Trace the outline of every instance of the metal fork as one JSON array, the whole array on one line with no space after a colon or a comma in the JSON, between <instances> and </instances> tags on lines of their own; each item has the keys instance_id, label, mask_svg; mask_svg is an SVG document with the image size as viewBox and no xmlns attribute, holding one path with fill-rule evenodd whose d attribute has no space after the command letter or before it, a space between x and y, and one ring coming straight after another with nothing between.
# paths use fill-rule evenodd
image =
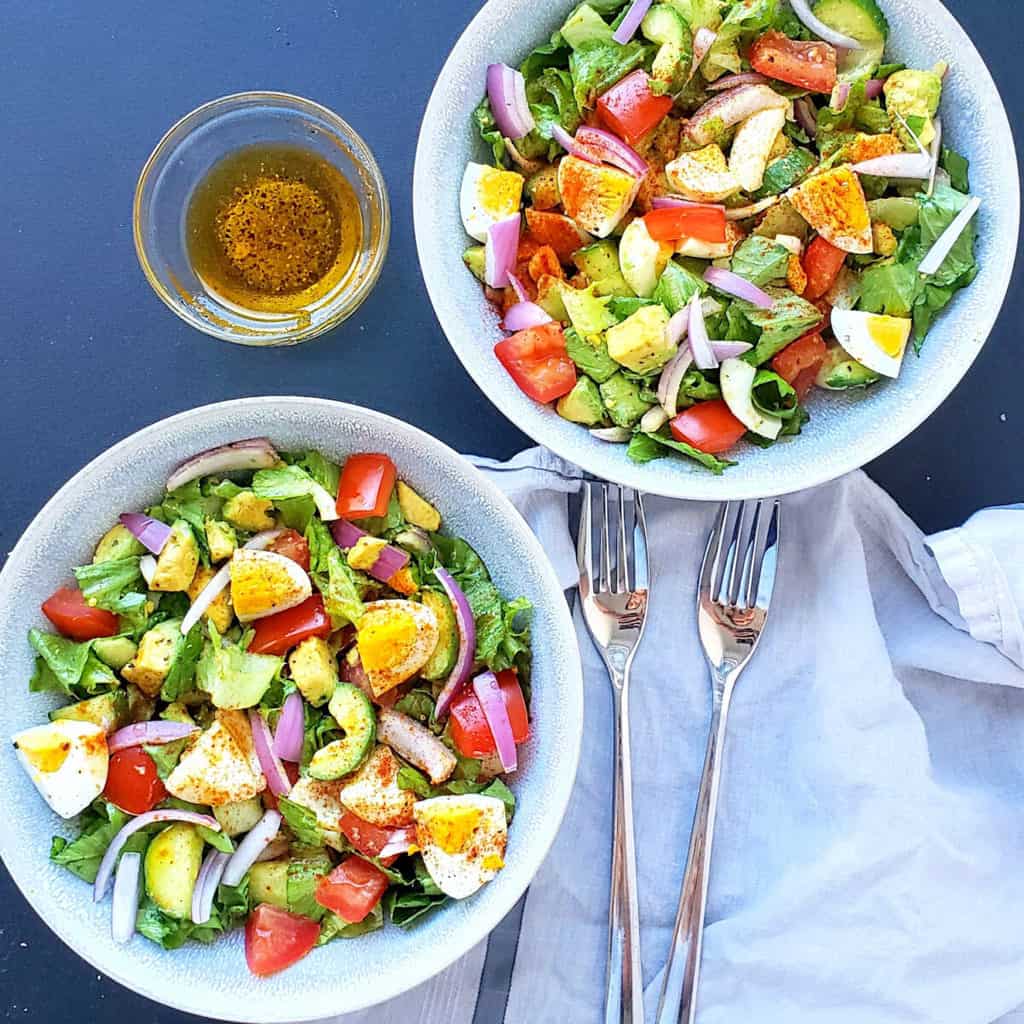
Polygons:
<instances>
[{"instance_id":1,"label":"metal fork","mask_svg":"<svg viewBox=\"0 0 1024 1024\"><path fill-rule=\"evenodd\" d=\"M712 712L708 745L698 796L676 922L656 1016L656 1024L694 1024L704 922L709 880L710 861L728 713L736 680L753 655L764 629L776 576L780 509L777 501L767 500L723 505L709 539L700 574L697 604L699 633L712 679Z\"/></svg>"},{"instance_id":2,"label":"metal fork","mask_svg":"<svg viewBox=\"0 0 1024 1024\"><path fill-rule=\"evenodd\" d=\"M622 487L618 489L617 511L618 529L613 528L608 484L601 484L600 573L595 577L593 553L593 486L584 484L577 549L580 578L579 591L585 620L592 638L605 663L612 686L615 716L614 818L605 1010L604 1024L644 1024L635 849L633 822L628 694L631 663L645 628L649 586L647 537L642 494L634 492L631 517L627 517L627 505ZM614 550L610 538L616 532Z\"/></svg>"}]
</instances>

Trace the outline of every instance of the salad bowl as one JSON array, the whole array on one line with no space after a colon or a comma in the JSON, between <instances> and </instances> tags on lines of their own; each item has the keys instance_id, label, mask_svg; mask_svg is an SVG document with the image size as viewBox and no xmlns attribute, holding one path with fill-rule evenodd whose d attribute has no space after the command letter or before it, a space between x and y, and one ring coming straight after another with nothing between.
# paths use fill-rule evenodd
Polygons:
<instances>
[{"instance_id":1,"label":"salad bowl","mask_svg":"<svg viewBox=\"0 0 1024 1024\"><path fill-rule=\"evenodd\" d=\"M733 500L789 493L822 483L861 466L885 452L917 428L956 387L980 351L995 322L1010 281L1019 225L1019 184L1008 118L991 76L969 37L939 0L880 1L890 26L885 58L916 68L950 65L942 87L943 142L970 160L971 192L982 201L975 224L978 277L958 294L932 325L919 356L908 351L898 378L866 389L813 393L806 403L811 420L800 435L762 449L745 443L734 457L739 461L717 476L687 458L661 458L643 465L629 459L625 443L609 443L525 394L495 357L494 346L505 337L498 313L462 260L468 240L460 214L460 186L467 163L492 163L491 149L480 138L472 115L484 95L487 65L502 62L515 68L559 28L576 5L570 0L539 6L525 0L490 0L470 23L441 72L423 119L414 175L414 217L421 269L439 322L467 371L499 410L536 441L599 477L665 496L701 500Z\"/></svg>"},{"instance_id":2,"label":"salad bowl","mask_svg":"<svg viewBox=\"0 0 1024 1024\"><path fill-rule=\"evenodd\" d=\"M322 947L287 970L259 979L248 972L240 929L207 946L193 942L170 952L136 934L125 946L112 940L110 901L92 903L90 886L48 859L51 835L74 836L74 823L60 821L42 801L10 748L0 762L7 821L0 842L0 856L28 902L58 937L98 970L152 1000L204 1017L251 1022L312 1020L350 1012L387 1000L433 976L479 943L519 899L543 860L561 822L574 781L582 730L582 677L576 639L567 606L554 573L534 535L504 496L456 453L416 428L376 412L332 401L297 397L265 397L230 401L191 410L145 428L110 448L68 481L41 510L10 555L0 575L1 653L8 683L0 722L7 737L38 721L60 702L52 694L28 692L33 659L25 634L32 627L45 628L40 602L68 580L70 566L89 562L94 543L118 513L158 501L170 472L186 457L239 438L264 435L283 450L315 448L336 461L353 452L380 451L390 454L402 479L437 503L448 528L477 548L499 586L532 602L533 661L530 737L521 749L520 769L508 779L518 801L504 869L473 898L450 904L407 932L394 926Z\"/></svg>"}]
</instances>

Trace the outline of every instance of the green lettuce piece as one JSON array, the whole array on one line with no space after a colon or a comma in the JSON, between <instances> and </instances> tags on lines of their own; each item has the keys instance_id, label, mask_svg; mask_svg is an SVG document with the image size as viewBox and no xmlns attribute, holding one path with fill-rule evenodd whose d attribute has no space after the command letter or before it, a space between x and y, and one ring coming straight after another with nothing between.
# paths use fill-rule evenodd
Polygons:
<instances>
[{"instance_id":1,"label":"green lettuce piece","mask_svg":"<svg viewBox=\"0 0 1024 1024\"><path fill-rule=\"evenodd\" d=\"M198 662L203 650L205 639L201 620L197 621L186 636L179 636L168 672L161 687L161 699L171 703L193 688Z\"/></svg>"},{"instance_id":2,"label":"green lettuce piece","mask_svg":"<svg viewBox=\"0 0 1024 1024\"><path fill-rule=\"evenodd\" d=\"M553 136L553 127L558 124L571 134L575 133L581 121L581 113L575 97L573 78L567 69L548 67L526 82L527 99L535 121L534 133L544 140L551 140Z\"/></svg>"},{"instance_id":3,"label":"green lettuce piece","mask_svg":"<svg viewBox=\"0 0 1024 1024\"><path fill-rule=\"evenodd\" d=\"M816 157L806 149L795 147L787 153L772 162L766 168L761 187L750 195L752 199L757 200L782 193L799 183L817 163Z\"/></svg>"},{"instance_id":4,"label":"green lettuce piece","mask_svg":"<svg viewBox=\"0 0 1024 1024\"><path fill-rule=\"evenodd\" d=\"M497 126L488 98L485 95L473 112L472 118L482 139L491 149L494 165L501 167L507 166L508 158L503 136Z\"/></svg>"},{"instance_id":5,"label":"green lettuce piece","mask_svg":"<svg viewBox=\"0 0 1024 1024\"><path fill-rule=\"evenodd\" d=\"M652 297L655 302L663 305L671 315L685 308L695 294L704 294L708 287L702 279L673 260L669 260L658 282Z\"/></svg>"},{"instance_id":6,"label":"green lettuce piece","mask_svg":"<svg viewBox=\"0 0 1024 1024\"><path fill-rule=\"evenodd\" d=\"M705 376L703 371L692 368L687 371L682 380L677 398L677 409L683 409L701 401L717 399L721 397L721 393L718 383Z\"/></svg>"},{"instance_id":7,"label":"green lettuce piece","mask_svg":"<svg viewBox=\"0 0 1024 1024\"><path fill-rule=\"evenodd\" d=\"M789 263L790 251L785 247L765 237L758 235L749 235L737 248L732 256L731 267L733 272L756 285L760 286L785 280Z\"/></svg>"},{"instance_id":8,"label":"green lettuce piece","mask_svg":"<svg viewBox=\"0 0 1024 1024\"><path fill-rule=\"evenodd\" d=\"M431 692L417 687L404 695L394 704L396 710L411 717L425 725L430 725L433 721L436 702Z\"/></svg>"},{"instance_id":9,"label":"green lettuce piece","mask_svg":"<svg viewBox=\"0 0 1024 1024\"><path fill-rule=\"evenodd\" d=\"M82 831L78 838L70 841L57 835L51 839L50 861L64 867L88 883L94 882L102 859L112 840L131 819L130 815L102 799L98 799L80 817ZM143 852L148 844L151 830L144 829L130 837L124 848L124 852Z\"/></svg>"},{"instance_id":10,"label":"green lettuce piece","mask_svg":"<svg viewBox=\"0 0 1024 1024\"><path fill-rule=\"evenodd\" d=\"M752 401L756 408L767 415L787 420L797 415L799 403L795 389L774 371L761 369L755 376L751 390Z\"/></svg>"},{"instance_id":11,"label":"green lettuce piece","mask_svg":"<svg viewBox=\"0 0 1024 1024\"><path fill-rule=\"evenodd\" d=\"M29 692L57 692L77 700L81 700L113 689L119 684L116 675L91 652L92 640L80 643L32 628L29 633L29 642L38 654L35 669L29 684Z\"/></svg>"},{"instance_id":12,"label":"green lettuce piece","mask_svg":"<svg viewBox=\"0 0 1024 1024\"><path fill-rule=\"evenodd\" d=\"M715 40L702 65L702 72L709 81L717 78L726 73L739 73L742 67L741 44L753 34L768 28L774 23L777 13L777 0L734 0L725 12Z\"/></svg>"},{"instance_id":13,"label":"green lettuce piece","mask_svg":"<svg viewBox=\"0 0 1024 1024\"><path fill-rule=\"evenodd\" d=\"M175 768L189 740L185 738L164 744L156 745L144 745L143 748L153 761L156 767L158 776L162 781L168 778Z\"/></svg>"},{"instance_id":14,"label":"green lettuce piece","mask_svg":"<svg viewBox=\"0 0 1024 1024\"><path fill-rule=\"evenodd\" d=\"M920 291L920 279L914 266L907 263L894 263L878 264L866 268L861 277L861 294L859 300L859 308L865 311L899 317L910 317Z\"/></svg>"},{"instance_id":15,"label":"green lettuce piece","mask_svg":"<svg viewBox=\"0 0 1024 1024\"><path fill-rule=\"evenodd\" d=\"M967 195L970 191L969 178L969 161L957 152L947 147L941 147L940 166L949 174L952 188Z\"/></svg>"},{"instance_id":16,"label":"green lettuce piece","mask_svg":"<svg viewBox=\"0 0 1024 1024\"><path fill-rule=\"evenodd\" d=\"M594 108L597 97L632 71L643 66L654 51L653 47L646 46L634 40L622 46L614 42L608 43L597 41L585 44L572 52L569 58L569 66L574 86L574 97L579 110Z\"/></svg>"},{"instance_id":17,"label":"green lettuce piece","mask_svg":"<svg viewBox=\"0 0 1024 1024\"><path fill-rule=\"evenodd\" d=\"M634 434L627 448L627 456L635 462L643 464L666 456L671 451L676 451L699 463L716 475L721 475L727 468L735 463L698 450L687 444L659 434L638 432Z\"/></svg>"},{"instance_id":18,"label":"green lettuce piece","mask_svg":"<svg viewBox=\"0 0 1024 1024\"><path fill-rule=\"evenodd\" d=\"M318 518L314 518L308 525L304 534L310 549L310 573L325 575L329 573L329 552L337 546L327 525Z\"/></svg>"},{"instance_id":19,"label":"green lettuce piece","mask_svg":"<svg viewBox=\"0 0 1024 1024\"><path fill-rule=\"evenodd\" d=\"M294 463L305 470L312 478L329 492L335 496L338 492L340 477L340 467L317 450L308 450Z\"/></svg>"},{"instance_id":20,"label":"green lettuce piece","mask_svg":"<svg viewBox=\"0 0 1024 1024\"><path fill-rule=\"evenodd\" d=\"M89 605L112 611L119 611L118 603L127 591L136 589L136 584L142 583L142 575L139 566L140 556L130 556L125 558L115 559L78 567L73 570L84 598Z\"/></svg>"},{"instance_id":21,"label":"green lettuce piece","mask_svg":"<svg viewBox=\"0 0 1024 1024\"><path fill-rule=\"evenodd\" d=\"M787 289L770 289L774 301L771 309L761 309L745 303L742 308L744 316L762 332L755 348L741 357L756 366L767 361L794 340L822 321L823 315L816 307Z\"/></svg>"},{"instance_id":22,"label":"green lettuce piece","mask_svg":"<svg viewBox=\"0 0 1024 1024\"><path fill-rule=\"evenodd\" d=\"M321 847L325 844L323 832L318 823L315 813L302 805L296 803L286 797L278 797L278 808L284 820L300 843L306 846Z\"/></svg>"},{"instance_id":23,"label":"green lettuce piece","mask_svg":"<svg viewBox=\"0 0 1024 1024\"><path fill-rule=\"evenodd\" d=\"M210 694L213 705L219 708L243 709L257 706L283 665L283 658L265 654L251 654L235 643L224 643L212 623L208 623L210 643L204 647L196 668L196 677L199 687Z\"/></svg>"},{"instance_id":24,"label":"green lettuce piece","mask_svg":"<svg viewBox=\"0 0 1024 1024\"><path fill-rule=\"evenodd\" d=\"M384 924L384 909L382 903L378 903L362 922L354 923L349 923L332 912L325 913L321 921L321 929L315 946L321 946L336 939L345 939L356 938L383 928Z\"/></svg>"},{"instance_id":25,"label":"green lettuce piece","mask_svg":"<svg viewBox=\"0 0 1024 1024\"><path fill-rule=\"evenodd\" d=\"M332 620L332 624L336 629L350 623L355 624L363 614L364 608L360 590L360 575L349 566L343 552L335 545L328 553L327 559L328 565L327 580L318 574L313 574L313 580L323 594L325 608Z\"/></svg>"},{"instance_id":26,"label":"green lettuce piece","mask_svg":"<svg viewBox=\"0 0 1024 1024\"><path fill-rule=\"evenodd\" d=\"M616 323L616 318L608 311L609 296L597 296L596 285L592 284L585 289L566 287L562 289L562 298L574 329L580 336L587 338L599 334Z\"/></svg>"}]
</instances>

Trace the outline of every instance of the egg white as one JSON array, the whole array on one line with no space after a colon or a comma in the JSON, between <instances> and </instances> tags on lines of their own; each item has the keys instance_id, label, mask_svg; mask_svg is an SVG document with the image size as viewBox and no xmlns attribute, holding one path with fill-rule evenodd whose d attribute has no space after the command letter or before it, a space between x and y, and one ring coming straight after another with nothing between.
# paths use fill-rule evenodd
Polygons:
<instances>
[{"instance_id":1,"label":"egg white","mask_svg":"<svg viewBox=\"0 0 1024 1024\"><path fill-rule=\"evenodd\" d=\"M460 191L460 212L466 233L481 243L486 242L489 229L493 224L506 219L516 213L519 208L521 196L521 188L514 204L503 204L494 207L488 193L488 179L500 173L511 175L515 172L501 172L492 166L469 162L466 167Z\"/></svg>"},{"instance_id":2,"label":"egg white","mask_svg":"<svg viewBox=\"0 0 1024 1024\"><path fill-rule=\"evenodd\" d=\"M102 792L106 782L109 761L105 730L101 727L89 722L63 719L21 731L12 737L18 759L31 780L51 808L63 818L71 818L85 809ZM47 768L49 760L55 767Z\"/></svg>"},{"instance_id":3,"label":"egg white","mask_svg":"<svg viewBox=\"0 0 1024 1024\"><path fill-rule=\"evenodd\" d=\"M906 335L898 356L894 357L882 350L871 337L870 322L880 315L862 311L844 310L833 308L831 316L831 325L837 340L850 356L874 372L894 379L899 375L910 331L911 321L905 319ZM885 317L889 320L903 320L904 318Z\"/></svg>"}]
</instances>

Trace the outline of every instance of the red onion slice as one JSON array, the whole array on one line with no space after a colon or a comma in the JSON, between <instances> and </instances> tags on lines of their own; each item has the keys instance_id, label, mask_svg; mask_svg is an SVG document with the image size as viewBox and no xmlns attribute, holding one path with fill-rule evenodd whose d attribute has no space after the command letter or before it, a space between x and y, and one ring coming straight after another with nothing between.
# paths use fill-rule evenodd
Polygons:
<instances>
[{"instance_id":1,"label":"red onion slice","mask_svg":"<svg viewBox=\"0 0 1024 1024\"><path fill-rule=\"evenodd\" d=\"M768 197L746 207L726 208L726 221L732 221L744 220L757 215L772 207L782 199L781 195Z\"/></svg>"},{"instance_id":2,"label":"red onion slice","mask_svg":"<svg viewBox=\"0 0 1024 1024\"><path fill-rule=\"evenodd\" d=\"M613 35L613 40L621 45L627 44L633 37L652 4L652 0L635 0Z\"/></svg>"},{"instance_id":3,"label":"red onion slice","mask_svg":"<svg viewBox=\"0 0 1024 1024\"><path fill-rule=\"evenodd\" d=\"M680 349L674 357L663 369L658 382L657 392L659 405L671 419L677 412L679 390L683 379L693 360L691 347L687 346ZM673 319L685 317L687 328L691 309L687 307L674 315Z\"/></svg>"},{"instance_id":4,"label":"red onion slice","mask_svg":"<svg viewBox=\"0 0 1024 1024\"><path fill-rule=\"evenodd\" d=\"M117 866L112 899L111 934L114 941L120 945L126 944L135 934L141 878L141 854L131 851L124 854Z\"/></svg>"},{"instance_id":5,"label":"red onion slice","mask_svg":"<svg viewBox=\"0 0 1024 1024\"><path fill-rule=\"evenodd\" d=\"M813 33L834 46L850 50L863 50L863 45L857 40L831 28L814 15L810 8L808 0L790 0L791 6L798 19Z\"/></svg>"},{"instance_id":6,"label":"red onion slice","mask_svg":"<svg viewBox=\"0 0 1024 1024\"><path fill-rule=\"evenodd\" d=\"M191 920L197 924L206 924L211 917L213 902L225 868L232 855L212 848L207 854L202 864L194 886L191 905Z\"/></svg>"},{"instance_id":7,"label":"red onion slice","mask_svg":"<svg viewBox=\"0 0 1024 1024\"><path fill-rule=\"evenodd\" d=\"M171 527L164 523L140 513L121 513L118 518L121 524L154 555L159 555L171 534Z\"/></svg>"},{"instance_id":8,"label":"red onion slice","mask_svg":"<svg viewBox=\"0 0 1024 1024\"><path fill-rule=\"evenodd\" d=\"M173 491L195 479L215 474L222 474L239 471L272 468L282 461L268 438L263 437L242 440L201 452L179 465L169 477L166 486L167 491Z\"/></svg>"},{"instance_id":9,"label":"red onion slice","mask_svg":"<svg viewBox=\"0 0 1024 1024\"><path fill-rule=\"evenodd\" d=\"M267 810L261 819L245 837L231 856L224 870L221 880L222 884L233 887L237 886L260 854L277 835L280 829L282 818L277 810Z\"/></svg>"},{"instance_id":10,"label":"red onion slice","mask_svg":"<svg viewBox=\"0 0 1024 1024\"><path fill-rule=\"evenodd\" d=\"M980 207L981 201L979 197L971 197L949 226L936 241L931 249L922 261L918 268L918 272L925 275L933 275L938 271L956 242Z\"/></svg>"},{"instance_id":11,"label":"red onion slice","mask_svg":"<svg viewBox=\"0 0 1024 1024\"><path fill-rule=\"evenodd\" d=\"M700 369L714 369L719 365L710 344L699 294L693 296L689 305L688 339L695 365Z\"/></svg>"},{"instance_id":12,"label":"red onion slice","mask_svg":"<svg viewBox=\"0 0 1024 1024\"><path fill-rule=\"evenodd\" d=\"M413 826L396 829L392 832L388 841L378 854L378 860L407 853L409 849L415 842L415 830Z\"/></svg>"},{"instance_id":13,"label":"red onion slice","mask_svg":"<svg viewBox=\"0 0 1024 1024\"><path fill-rule=\"evenodd\" d=\"M504 317L503 326L506 331L516 332L549 323L553 320L543 309L534 302L520 302L509 308Z\"/></svg>"},{"instance_id":14,"label":"red onion slice","mask_svg":"<svg viewBox=\"0 0 1024 1024\"><path fill-rule=\"evenodd\" d=\"M300 693L294 690L285 700L277 724L273 741L273 752L282 760L297 763L301 761L304 738L304 702Z\"/></svg>"},{"instance_id":15,"label":"red onion slice","mask_svg":"<svg viewBox=\"0 0 1024 1024\"><path fill-rule=\"evenodd\" d=\"M148 587L151 586L157 570L157 562L154 556L148 554L140 557L139 566L140 571Z\"/></svg>"},{"instance_id":16,"label":"red onion slice","mask_svg":"<svg viewBox=\"0 0 1024 1024\"><path fill-rule=\"evenodd\" d=\"M256 754L271 793L277 796L284 796L290 792L292 785L280 760L273 750L273 739L266 721L258 710L250 709L248 713Z\"/></svg>"},{"instance_id":17,"label":"red onion slice","mask_svg":"<svg viewBox=\"0 0 1024 1024\"><path fill-rule=\"evenodd\" d=\"M879 98L883 92L885 81L884 79L870 79L865 86L865 96L867 100L874 100Z\"/></svg>"},{"instance_id":18,"label":"red onion slice","mask_svg":"<svg viewBox=\"0 0 1024 1024\"><path fill-rule=\"evenodd\" d=\"M718 92L742 85L767 84L771 81L765 76L757 72L747 72L724 76L707 85L707 92Z\"/></svg>"},{"instance_id":19,"label":"red onion slice","mask_svg":"<svg viewBox=\"0 0 1024 1024\"><path fill-rule=\"evenodd\" d=\"M711 344L716 357L720 362L730 358L736 358L744 354L753 347L750 343L741 341L717 340L713 340Z\"/></svg>"},{"instance_id":20,"label":"red onion slice","mask_svg":"<svg viewBox=\"0 0 1024 1024\"><path fill-rule=\"evenodd\" d=\"M518 767L516 746L507 708L497 679L493 672L480 673L473 681L473 689L480 702L495 743L502 768L506 772L514 772Z\"/></svg>"},{"instance_id":21,"label":"red onion slice","mask_svg":"<svg viewBox=\"0 0 1024 1024\"><path fill-rule=\"evenodd\" d=\"M525 302L530 301L528 292L520 278L514 273L510 271L508 275L510 284L515 292L517 297L520 302Z\"/></svg>"},{"instance_id":22,"label":"red onion slice","mask_svg":"<svg viewBox=\"0 0 1024 1024\"><path fill-rule=\"evenodd\" d=\"M258 854L254 863L277 859L288 853L290 849L290 841L285 837L280 835L269 842L265 848Z\"/></svg>"},{"instance_id":23,"label":"red onion slice","mask_svg":"<svg viewBox=\"0 0 1024 1024\"><path fill-rule=\"evenodd\" d=\"M717 33L706 27L702 27L693 34L693 55L691 67L687 80L687 84L699 68L705 57L717 39Z\"/></svg>"},{"instance_id":24,"label":"red onion slice","mask_svg":"<svg viewBox=\"0 0 1024 1024\"><path fill-rule=\"evenodd\" d=\"M467 598L452 576L444 569L439 567L434 570L452 604L459 633L459 648L455 666L437 699L435 709L435 718L442 722L447 716L454 698L468 679L474 659L476 646L476 634L475 621Z\"/></svg>"},{"instance_id":25,"label":"red onion slice","mask_svg":"<svg viewBox=\"0 0 1024 1024\"><path fill-rule=\"evenodd\" d=\"M941 155L942 129L942 122L940 117L935 117L933 124L935 136L930 147L929 154L931 162L931 166L926 193L930 197L933 193Z\"/></svg>"},{"instance_id":26,"label":"red onion slice","mask_svg":"<svg viewBox=\"0 0 1024 1024\"><path fill-rule=\"evenodd\" d=\"M533 130L535 123L526 99L524 79L520 72L504 64L499 63L490 65L487 70L486 83L487 93L496 124L503 136L515 140L523 137Z\"/></svg>"},{"instance_id":27,"label":"red onion slice","mask_svg":"<svg viewBox=\"0 0 1024 1024\"><path fill-rule=\"evenodd\" d=\"M830 100L830 108L834 111L839 112L844 109L848 100L851 89L850 83L846 82L841 82L836 84L832 92Z\"/></svg>"},{"instance_id":28,"label":"red onion slice","mask_svg":"<svg viewBox=\"0 0 1024 1024\"><path fill-rule=\"evenodd\" d=\"M931 157L926 153L899 153L876 157L851 165L855 173L883 177L905 179L928 179L931 173L932 163Z\"/></svg>"},{"instance_id":29,"label":"red onion slice","mask_svg":"<svg viewBox=\"0 0 1024 1024\"><path fill-rule=\"evenodd\" d=\"M748 302L763 309L770 309L774 301L771 296L757 286L729 270L712 266L705 271L704 280L718 290Z\"/></svg>"},{"instance_id":30,"label":"red onion slice","mask_svg":"<svg viewBox=\"0 0 1024 1024\"><path fill-rule=\"evenodd\" d=\"M725 211L726 207L722 204L693 202L674 195L655 196L652 200L652 207L656 209L667 208L699 208Z\"/></svg>"},{"instance_id":31,"label":"red onion slice","mask_svg":"<svg viewBox=\"0 0 1024 1024\"><path fill-rule=\"evenodd\" d=\"M609 443L625 443L629 441L632 435L628 429L616 426L612 427L590 429L589 434L596 439Z\"/></svg>"},{"instance_id":32,"label":"red onion slice","mask_svg":"<svg viewBox=\"0 0 1024 1024\"><path fill-rule=\"evenodd\" d=\"M214 817L199 813L168 808L150 811L137 816L123 826L110 843L100 863L93 887L93 900L98 903L105 896L118 856L128 839L136 832L152 824L160 822L181 822L202 825L216 832L221 831L221 826Z\"/></svg>"},{"instance_id":33,"label":"red onion slice","mask_svg":"<svg viewBox=\"0 0 1024 1024\"><path fill-rule=\"evenodd\" d=\"M369 574L381 582L387 583L393 576L407 565L410 559L409 554L401 549L388 544L379 554L377 560L369 570ZM331 531L336 543L343 549L348 550L355 546L362 537L369 536L366 532L346 520L340 519L332 524Z\"/></svg>"},{"instance_id":34,"label":"red onion slice","mask_svg":"<svg viewBox=\"0 0 1024 1024\"><path fill-rule=\"evenodd\" d=\"M147 721L126 726L114 732L107 740L108 752L112 754L121 750L140 745L161 745L182 739L198 731L198 727L186 723L170 721Z\"/></svg>"},{"instance_id":35,"label":"red onion slice","mask_svg":"<svg viewBox=\"0 0 1024 1024\"><path fill-rule=\"evenodd\" d=\"M715 141L721 129L719 125L729 127L742 121L763 110L774 108L788 108L789 102L769 86L756 84L738 86L715 95L698 109L688 123L686 130L688 136L699 145L707 145Z\"/></svg>"},{"instance_id":36,"label":"red onion slice","mask_svg":"<svg viewBox=\"0 0 1024 1024\"><path fill-rule=\"evenodd\" d=\"M810 139L815 139L817 132L817 119L813 102L807 97L801 97L794 101L794 118Z\"/></svg>"},{"instance_id":37,"label":"red onion slice","mask_svg":"<svg viewBox=\"0 0 1024 1024\"><path fill-rule=\"evenodd\" d=\"M666 338L671 345L678 345L687 334L689 326L689 309L687 307L679 310L671 316L666 327Z\"/></svg>"},{"instance_id":38,"label":"red onion slice","mask_svg":"<svg viewBox=\"0 0 1024 1024\"><path fill-rule=\"evenodd\" d=\"M505 287L509 283L508 274L516 265L519 243L521 215L517 213L510 217L491 225L488 231L485 246L485 280L490 287L497 288Z\"/></svg>"},{"instance_id":39,"label":"red onion slice","mask_svg":"<svg viewBox=\"0 0 1024 1024\"><path fill-rule=\"evenodd\" d=\"M575 136L573 155L581 156L585 152L590 155L582 158L597 162L607 162L637 177L644 177L649 169L648 163L633 149L617 136L603 129L582 124ZM632 75L643 75L646 81L646 72L639 70Z\"/></svg>"}]
</instances>

